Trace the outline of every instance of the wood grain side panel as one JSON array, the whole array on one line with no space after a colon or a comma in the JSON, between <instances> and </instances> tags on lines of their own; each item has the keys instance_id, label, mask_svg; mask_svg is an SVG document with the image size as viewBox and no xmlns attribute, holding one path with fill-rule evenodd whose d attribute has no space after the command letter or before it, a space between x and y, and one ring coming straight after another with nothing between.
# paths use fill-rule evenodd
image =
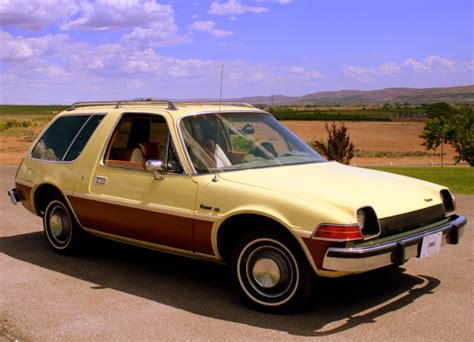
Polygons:
<instances>
[{"instance_id":1,"label":"wood grain side panel","mask_svg":"<svg viewBox=\"0 0 474 342\"><path fill-rule=\"evenodd\" d=\"M323 262L326 252L329 247L342 246L341 243L328 241L318 240L307 238L302 238L310 253L318 269L323 269Z\"/></svg>"},{"instance_id":2,"label":"wood grain side panel","mask_svg":"<svg viewBox=\"0 0 474 342\"><path fill-rule=\"evenodd\" d=\"M213 250L212 243L212 231L213 223L208 221L194 220L194 242L195 252L211 255L215 255Z\"/></svg>"},{"instance_id":3,"label":"wood grain side panel","mask_svg":"<svg viewBox=\"0 0 474 342\"><path fill-rule=\"evenodd\" d=\"M25 208L31 211L33 211L33 205L31 201L31 195L32 187L26 186L22 184L16 183L16 188L19 194L22 203Z\"/></svg>"},{"instance_id":4,"label":"wood grain side panel","mask_svg":"<svg viewBox=\"0 0 474 342\"><path fill-rule=\"evenodd\" d=\"M191 251L193 251L193 219L166 214L107 203L71 196L68 198L82 226L107 233L175 248Z\"/></svg>"}]
</instances>

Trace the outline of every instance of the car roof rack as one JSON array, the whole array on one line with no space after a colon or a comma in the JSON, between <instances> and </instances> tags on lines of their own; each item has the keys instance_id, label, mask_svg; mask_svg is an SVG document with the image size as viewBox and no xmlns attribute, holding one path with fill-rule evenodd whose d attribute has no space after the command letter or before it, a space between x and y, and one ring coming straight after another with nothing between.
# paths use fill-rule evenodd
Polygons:
<instances>
[{"instance_id":1,"label":"car roof rack","mask_svg":"<svg viewBox=\"0 0 474 342\"><path fill-rule=\"evenodd\" d=\"M178 101L174 103L177 105L201 105L199 104L206 105L214 105L233 106L239 106L251 108L257 108L251 104L245 102L239 101L217 101L213 100L215 101Z\"/></svg>"},{"instance_id":2,"label":"car roof rack","mask_svg":"<svg viewBox=\"0 0 474 342\"><path fill-rule=\"evenodd\" d=\"M111 101L101 101L79 102L74 102L71 106L67 108L67 111L71 111L79 107L90 106L103 106L112 105L116 107L114 108L119 108L123 105L154 105L163 104L167 105L167 110L178 110L174 103L168 100L163 100L141 99L133 99L135 100Z\"/></svg>"},{"instance_id":3,"label":"car roof rack","mask_svg":"<svg viewBox=\"0 0 474 342\"><path fill-rule=\"evenodd\" d=\"M177 105L189 106L194 105L211 105L234 106L239 106L251 108L257 108L250 104L245 102L231 101L185 101L173 102L169 100L158 100L146 98L142 99L138 99L117 101L98 101L76 102L67 108L67 111L71 111L79 107L94 106L115 106L115 108L119 108L123 105L161 105L166 104L168 110L177 110Z\"/></svg>"}]
</instances>

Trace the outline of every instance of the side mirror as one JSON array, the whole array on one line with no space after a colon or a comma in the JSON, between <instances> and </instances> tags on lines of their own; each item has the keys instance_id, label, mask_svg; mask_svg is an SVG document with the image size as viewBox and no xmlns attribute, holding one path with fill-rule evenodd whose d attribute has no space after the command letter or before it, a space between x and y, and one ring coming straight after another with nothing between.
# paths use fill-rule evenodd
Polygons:
<instances>
[{"instance_id":1,"label":"side mirror","mask_svg":"<svg viewBox=\"0 0 474 342\"><path fill-rule=\"evenodd\" d=\"M163 161L150 159L146 161L145 165L145 169L154 173L155 177L155 179L160 180L164 179L163 175L162 175L166 170L165 166Z\"/></svg>"},{"instance_id":2,"label":"side mirror","mask_svg":"<svg viewBox=\"0 0 474 342\"><path fill-rule=\"evenodd\" d=\"M255 133L255 129L251 123L247 123L241 130L245 135L253 134Z\"/></svg>"}]
</instances>

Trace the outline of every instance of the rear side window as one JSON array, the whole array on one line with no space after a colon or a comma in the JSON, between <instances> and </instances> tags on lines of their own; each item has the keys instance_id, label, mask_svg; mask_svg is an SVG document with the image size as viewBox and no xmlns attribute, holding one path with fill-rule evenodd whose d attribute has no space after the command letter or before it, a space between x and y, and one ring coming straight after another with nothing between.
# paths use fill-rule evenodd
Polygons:
<instances>
[{"instance_id":1,"label":"rear side window","mask_svg":"<svg viewBox=\"0 0 474 342\"><path fill-rule=\"evenodd\" d=\"M79 116L68 116L57 119L48 129L43 135L34 148L31 155L33 158L54 161L73 160L78 156L94 131L103 115L81 115Z\"/></svg>"},{"instance_id":2,"label":"rear side window","mask_svg":"<svg viewBox=\"0 0 474 342\"><path fill-rule=\"evenodd\" d=\"M95 115L90 118L79 133L74 141L70 147L64 159L66 161L71 161L76 159L80 154L94 132L96 128L99 124L103 118L103 115Z\"/></svg>"}]
</instances>

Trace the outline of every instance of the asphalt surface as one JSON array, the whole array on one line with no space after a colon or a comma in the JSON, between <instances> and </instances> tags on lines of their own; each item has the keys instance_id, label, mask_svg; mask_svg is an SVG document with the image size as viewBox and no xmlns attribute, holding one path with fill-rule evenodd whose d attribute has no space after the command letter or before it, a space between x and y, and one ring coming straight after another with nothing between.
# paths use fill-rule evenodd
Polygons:
<instances>
[{"instance_id":1,"label":"asphalt surface","mask_svg":"<svg viewBox=\"0 0 474 342\"><path fill-rule=\"evenodd\" d=\"M84 255L76 257L61 257L52 252L43 236L41 220L28 212L21 206L12 206L5 195L0 196L0 340L66 341L185 340L221 340L304 339L321 337L331 340L424 340L437 341L474 339L474 252L474 196L457 196L458 211L470 220L460 245L444 247L438 255L410 261L398 272L384 270L341 279L320 281L309 308L292 315L271 315L253 311L244 304L231 283L228 268L100 240L94 242ZM0 165L0 189L3 194L8 187L12 186L16 167Z\"/></svg>"}]
</instances>

